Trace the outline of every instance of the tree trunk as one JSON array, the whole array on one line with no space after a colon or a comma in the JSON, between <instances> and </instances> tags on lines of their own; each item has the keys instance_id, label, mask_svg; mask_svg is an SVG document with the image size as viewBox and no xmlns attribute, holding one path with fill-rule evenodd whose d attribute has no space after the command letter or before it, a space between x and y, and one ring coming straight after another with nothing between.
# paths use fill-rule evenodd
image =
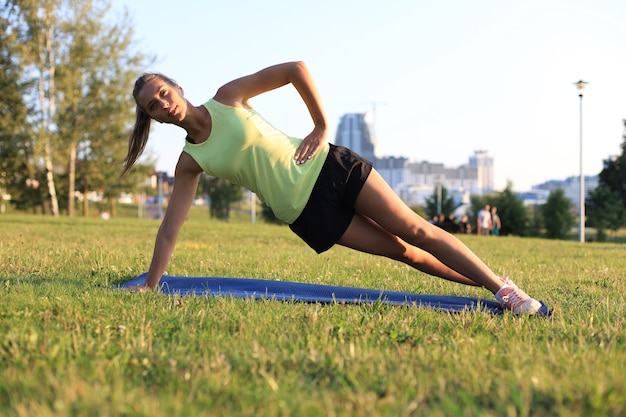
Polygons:
<instances>
[{"instance_id":1,"label":"tree trunk","mask_svg":"<svg viewBox=\"0 0 626 417\"><path fill-rule=\"evenodd\" d=\"M84 217L88 217L89 215L89 206L88 193L89 191L86 180L83 189L83 213Z\"/></svg>"},{"instance_id":2,"label":"tree trunk","mask_svg":"<svg viewBox=\"0 0 626 417\"><path fill-rule=\"evenodd\" d=\"M68 217L74 217L75 199L74 195L75 193L75 181L76 161L77 147L76 142L72 141L70 145L70 154L68 188L69 192L68 201Z\"/></svg>"},{"instance_id":3,"label":"tree trunk","mask_svg":"<svg viewBox=\"0 0 626 417\"><path fill-rule=\"evenodd\" d=\"M39 85L39 96L43 114L43 121L42 132L45 137L44 156L47 174L46 175L50 197L51 209L53 216L59 216L59 210L53 173L53 166L51 153L50 120L54 112L54 108L55 104L54 99L54 81L55 71L54 54L52 48L52 29L48 28L45 33L45 40L40 40L40 62ZM48 101L46 107L45 81L44 74L46 71L46 54L48 63L47 71L49 76L48 95ZM43 18L47 20L47 14Z\"/></svg>"},{"instance_id":4,"label":"tree trunk","mask_svg":"<svg viewBox=\"0 0 626 417\"><path fill-rule=\"evenodd\" d=\"M46 139L45 152L46 175L48 187L48 191L50 195L51 211L54 217L59 215L59 209L54 180L53 173L53 169L50 148L49 139Z\"/></svg>"}]
</instances>

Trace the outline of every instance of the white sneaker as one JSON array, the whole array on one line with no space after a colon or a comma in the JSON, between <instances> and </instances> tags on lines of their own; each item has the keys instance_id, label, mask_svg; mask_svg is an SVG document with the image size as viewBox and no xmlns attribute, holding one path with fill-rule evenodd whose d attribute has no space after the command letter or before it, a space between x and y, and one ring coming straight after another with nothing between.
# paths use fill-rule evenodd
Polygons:
<instances>
[{"instance_id":1,"label":"white sneaker","mask_svg":"<svg viewBox=\"0 0 626 417\"><path fill-rule=\"evenodd\" d=\"M511 280L507 277L498 276L499 280L501 281L503 285L507 285L514 288L518 288L516 284Z\"/></svg>"},{"instance_id":2,"label":"white sneaker","mask_svg":"<svg viewBox=\"0 0 626 417\"><path fill-rule=\"evenodd\" d=\"M515 286L505 284L495 295L496 299L502 304L503 308L509 310L518 315L533 315L543 306L540 302L532 298L523 291Z\"/></svg>"}]
</instances>

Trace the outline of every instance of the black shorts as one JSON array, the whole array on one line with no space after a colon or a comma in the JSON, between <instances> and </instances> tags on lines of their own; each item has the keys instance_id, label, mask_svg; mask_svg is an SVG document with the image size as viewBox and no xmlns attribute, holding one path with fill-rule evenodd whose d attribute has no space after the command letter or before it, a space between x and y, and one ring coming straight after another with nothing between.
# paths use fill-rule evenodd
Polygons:
<instances>
[{"instance_id":1,"label":"black shorts","mask_svg":"<svg viewBox=\"0 0 626 417\"><path fill-rule=\"evenodd\" d=\"M347 148L330 144L329 152L307 203L302 213L290 226L291 230L295 233L319 254L331 248L343 235L350 224L355 213L354 205L357 197L372 169L372 163Z\"/></svg>"}]
</instances>

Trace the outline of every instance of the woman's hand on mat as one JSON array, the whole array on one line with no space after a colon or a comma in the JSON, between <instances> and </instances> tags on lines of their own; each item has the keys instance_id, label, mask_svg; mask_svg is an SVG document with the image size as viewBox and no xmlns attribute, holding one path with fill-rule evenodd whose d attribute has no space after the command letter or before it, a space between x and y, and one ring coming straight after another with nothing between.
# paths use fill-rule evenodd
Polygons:
<instances>
[{"instance_id":1,"label":"woman's hand on mat","mask_svg":"<svg viewBox=\"0 0 626 417\"><path fill-rule=\"evenodd\" d=\"M143 285L138 285L134 286L130 286L126 289L130 292L148 293L153 291L153 289L147 286Z\"/></svg>"}]
</instances>

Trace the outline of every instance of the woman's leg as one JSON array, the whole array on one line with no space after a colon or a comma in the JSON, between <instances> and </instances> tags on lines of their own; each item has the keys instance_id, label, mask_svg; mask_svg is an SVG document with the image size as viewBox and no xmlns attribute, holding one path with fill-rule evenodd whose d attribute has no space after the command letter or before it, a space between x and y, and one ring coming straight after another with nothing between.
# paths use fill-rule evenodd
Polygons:
<instances>
[{"instance_id":1,"label":"woman's leg","mask_svg":"<svg viewBox=\"0 0 626 417\"><path fill-rule=\"evenodd\" d=\"M502 280L489 268L464 244L454 236L438 227L427 222L407 206L388 185L376 170L372 170L357 198L355 208L358 213L372 220L383 229L405 242L430 254L451 270L477 284L485 287L495 294L503 285ZM339 243L351 247L358 247L363 251L371 253L380 253L381 249L378 245L378 240L374 238L366 238L365 234L372 229L365 229L361 221L353 221ZM436 267L430 259L427 264L436 271L443 271L440 266ZM420 259L427 259L423 255ZM444 275L438 272L438 276Z\"/></svg>"},{"instance_id":2,"label":"woman's leg","mask_svg":"<svg viewBox=\"0 0 626 417\"><path fill-rule=\"evenodd\" d=\"M402 262L427 274L463 284L475 286L481 286L445 265L431 254L405 242L397 236L390 233L368 218L360 214L356 213L349 227L338 243L342 245L359 251L381 256Z\"/></svg>"}]
</instances>

